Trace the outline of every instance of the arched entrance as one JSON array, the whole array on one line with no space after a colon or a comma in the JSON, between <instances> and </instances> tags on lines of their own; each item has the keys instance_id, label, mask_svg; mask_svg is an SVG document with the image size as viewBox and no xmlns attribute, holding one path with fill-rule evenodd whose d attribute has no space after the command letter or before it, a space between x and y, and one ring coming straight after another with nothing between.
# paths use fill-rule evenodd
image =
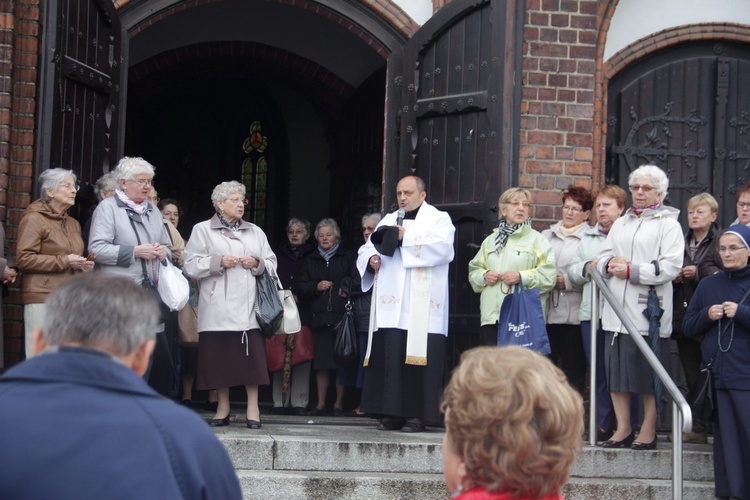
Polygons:
<instances>
[{"instance_id":1,"label":"arched entrance","mask_svg":"<svg viewBox=\"0 0 750 500\"><path fill-rule=\"evenodd\" d=\"M157 186L161 197L170 196L182 201L188 210L182 232L210 215L210 190L219 182L232 179L245 181L254 212L248 217L263 227L274 245L282 237L286 219L292 215L308 218L313 223L328 215L338 219L345 233L353 234L349 246L359 245L356 234L360 215L380 205L348 194L353 191L367 192L379 188L373 199L379 202L382 173L382 133L387 49L377 37L389 31L389 44L401 36L393 27L370 34L339 13L305 10L306 3L289 5L284 2L227 1L165 7L158 16L148 10L148 2L131 2L118 10L124 27L129 31L129 70L125 154L144 156L157 166ZM256 147L244 148L254 126L263 142Z\"/></svg>"}]
</instances>

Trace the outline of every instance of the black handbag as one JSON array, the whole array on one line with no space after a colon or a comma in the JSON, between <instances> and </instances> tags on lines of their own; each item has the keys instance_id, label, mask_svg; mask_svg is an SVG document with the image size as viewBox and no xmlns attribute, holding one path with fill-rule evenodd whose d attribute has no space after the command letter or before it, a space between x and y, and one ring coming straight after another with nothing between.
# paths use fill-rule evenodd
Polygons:
<instances>
[{"instance_id":1,"label":"black handbag","mask_svg":"<svg viewBox=\"0 0 750 500\"><path fill-rule=\"evenodd\" d=\"M689 395L689 399L693 420L697 422L707 422L712 421L715 413L715 391L713 377L712 367L716 353L714 351L714 355L704 368L700 371L697 379Z\"/></svg>"},{"instance_id":2,"label":"black handbag","mask_svg":"<svg viewBox=\"0 0 750 500\"><path fill-rule=\"evenodd\" d=\"M335 332L334 351L334 358L336 362L342 365L352 365L357 363L358 359L358 347L357 336L351 300L346 303L346 311L344 315L334 328Z\"/></svg>"},{"instance_id":3,"label":"black handbag","mask_svg":"<svg viewBox=\"0 0 750 500\"><path fill-rule=\"evenodd\" d=\"M256 287L255 306L256 318L259 324L260 329L265 338L271 338L280 327L282 322L284 311L282 304L277 291L277 287L269 271L268 270L256 278Z\"/></svg>"}]
</instances>

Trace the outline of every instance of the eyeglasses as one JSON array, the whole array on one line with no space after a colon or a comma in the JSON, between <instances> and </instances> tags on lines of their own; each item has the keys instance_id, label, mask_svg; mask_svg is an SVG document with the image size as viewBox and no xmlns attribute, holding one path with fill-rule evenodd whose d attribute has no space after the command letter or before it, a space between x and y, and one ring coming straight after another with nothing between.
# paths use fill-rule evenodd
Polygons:
<instances>
[{"instance_id":1,"label":"eyeglasses","mask_svg":"<svg viewBox=\"0 0 750 500\"><path fill-rule=\"evenodd\" d=\"M236 204L248 205L249 201L247 198L242 199L236 198L228 198L226 201Z\"/></svg>"},{"instance_id":2,"label":"eyeglasses","mask_svg":"<svg viewBox=\"0 0 750 500\"><path fill-rule=\"evenodd\" d=\"M65 183L60 183L58 184L58 188L65 188L65 189L78 191L81 187L77 184L75 184L64 182Z\"/></svg>"},{"instance_id":3,"label":"eyeglasses","mask_svg":"<svg viewBox=\"0 0 750 500\"><path fill-rule=\"evenodd\" d=\"M562 209L564 211L568 211L574 213L574 214L582 212L583 210L580 208L572 206L563 206Z\"/></svg>"},{"instance_id":4,"label":"eyeglasses","mask_svg":"<svg viewBox=\"0 0 750 500\"><path fill-rule=\"evenodd\" d=\"M733 253L742 250L747 250L747 248L745 247L735 246L725 247L721 246L720 245L719 250L720 253L724 253L728 252Z\"/></svg>"},{"instance_id":5,"label":"eyeglasses","mask_svg":"<svg viewBox=\"0 0 750 500\"><path fill-rule=\"evenodd\" d=\"M134 179L130 181L141 187L145 187L147 185L153 185L152 180L153 179Z\"/></svg>"},{"instance_id":6,"label":"eyeglasses","mask_svg":"<svg viewBox=\"0 0 750 500\"><path fill-rule=\"evenodd\" d=\"M296 230L290 229L292 230L288 230L287 233L289 235L304 235L306 231L302 230Z\"/></svg>"},{"instance_id":7,"label":"eyeglasses","mask_svg":"<svg viewBox=\"0 0 750 500\"><path fill-rule=\"evenodd\" d=\"M645 185L630 185L629 188L631 192L638 192L636 191L641 190L645 193L649 193L655 189L657 189L653 186Z\"/></svg>"},{"instance_id":8,"label":"eyeglasses","mask_svg":"<svg viewBox=\"0 0 750 500\"><path fill-rule=\"evenodd\" d=\"M742 209L746 209L750 208L750 202L738 202L736 206Z\"/></svg>"}]
</instances>

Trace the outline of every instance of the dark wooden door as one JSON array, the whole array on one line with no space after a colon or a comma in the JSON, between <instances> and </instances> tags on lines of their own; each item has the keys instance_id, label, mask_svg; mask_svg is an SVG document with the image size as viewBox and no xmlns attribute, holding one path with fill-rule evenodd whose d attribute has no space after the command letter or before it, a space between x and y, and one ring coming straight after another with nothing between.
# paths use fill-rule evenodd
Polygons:
<instances>
[{"instance_id":1,"label":"dark wooden door","mask_svg":"<svg viewBox=\"0 0 750 500\"><path fill-rule=\"evenodd\" d=\"M123 32L113 3L109 0L47 0L46 5L45 65L42 69L41 113L37 167L37 173L49 168L60 167L75 170L82 188L78 197L79 202L72 212L80 219L84 218L93 192L90 185L116 164L120 154L119 139L121 112L124 95L124 77Z\"/></svg>"},{"instance_id":2,"label":"dark wooden door","mask_svg":"<svg viewBox=\"0 0 750 500\"><path fill-rule=\"evenodd\" d=\"M640 165L648 163L659 165L670 177L668 203L681 210L681 221L686 229L686 201L694 195L707 190L719 201L719 224L726 226L736 218L736 190L750 180L750 114L750 46L730 43L700 42L685 44L660 52L637 63L618 74L611 80L609 88L607 152L607 181L626 187L628 174Z\"/></svg>"},{"instance_id":3,"label":"dark wooden door","mask_svg":"<svg viewBox=\"0 0 750 500\"><path fill-rule=\"evenodd\" d=\"M455 0L442 9L425 24L406 45L402 54L395 54L388 60L384 203L387 212L394 208L396 182L400 177L412 173L421 177L427 185L427 201L450 214L456 229L456 256L450 272L450 334L454 340L477 334L479 326L479 300L467 281L468 262L476 253L478 246L497 224L497 200L500 193L516 181L517 135L520 99L521 50L524 2L520 0Z\"/></svg>"}]
</instances>

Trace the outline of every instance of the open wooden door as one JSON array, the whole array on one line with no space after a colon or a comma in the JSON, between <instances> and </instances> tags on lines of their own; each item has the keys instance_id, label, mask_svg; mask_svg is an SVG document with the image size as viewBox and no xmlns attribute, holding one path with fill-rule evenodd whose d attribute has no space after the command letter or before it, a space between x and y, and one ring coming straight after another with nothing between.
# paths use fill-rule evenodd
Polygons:
<instances>
[{"instance_id":1,"label":"open wooden door","mask_svg":"<svg viewBox=\"0 0 750 500\"><path fill-rule=\"evenodd\" d=\"M126 77L124 52L125 36L112 0L46 0L45 5L45 30L43 60L41 67L40 117L35 178L41 171L55 167L71 169L77 174L81 186L76 205L71 213L83 223L93 196L92 184L116 163L121 153L120 125L124 107Z\"/></svg>"},{"instance_id":2,"label":"open wooden door","mask_svg":"<svg viewBox=\"0 0 750 500\"><path fill-rule=\"evenodd\" d=\"M467 281L468 262L476 253L478 246L497 224L497 200L501 192L515 183L517 170L521 61L524 2L520 0L454 0L432 17L405 46L403 53L392 55L388 62L384 202L385 209L390 212L395 200L395 185L400 177L412 173L421 177L427 185L427 201L450 214L456 229L456 255L450 273L450 336L455 353L474 343L479 331L479 300Z\"/></svg>"}]
</instances>

